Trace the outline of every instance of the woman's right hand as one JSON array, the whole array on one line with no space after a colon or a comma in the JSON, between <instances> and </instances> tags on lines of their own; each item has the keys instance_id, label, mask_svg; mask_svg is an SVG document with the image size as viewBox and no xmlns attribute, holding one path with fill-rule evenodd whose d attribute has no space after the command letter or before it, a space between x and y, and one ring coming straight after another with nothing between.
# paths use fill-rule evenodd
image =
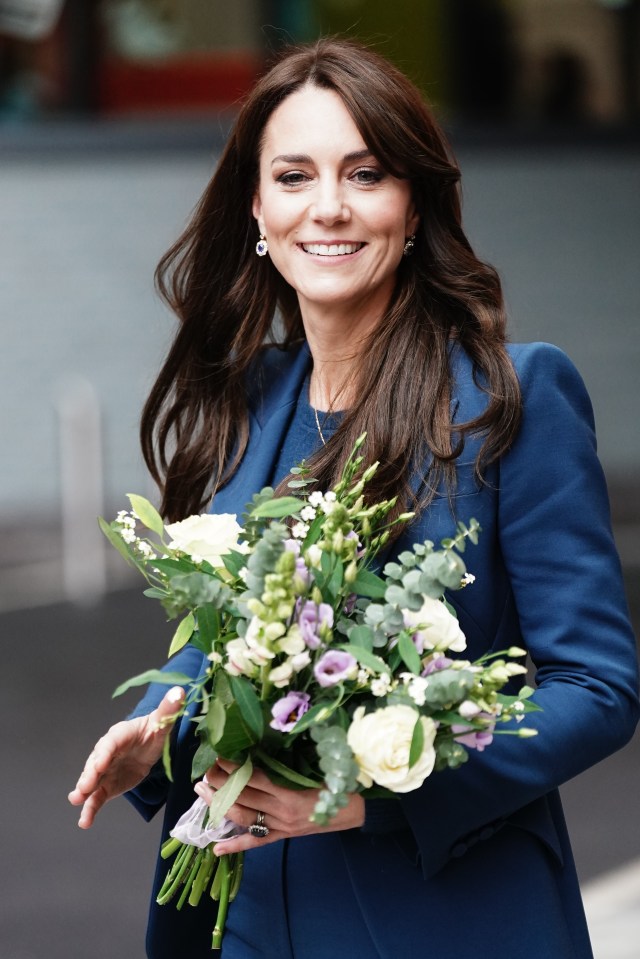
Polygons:
<instances>
[{"instance_id":1,"label":"woman's right hand","mask_svg":"<svg viewBox=\"0 0 640 959\"><path fill-rule=\"evenodd\" d=\"M98 812L106 802L120 795L139 784L147 775L162 755L165 739L169 735L183 702L185 694L181 687L172 687L154 711L148 715L122 721L111 727L97 743L88 758L82 773L75 787L69 794L68 799L72 805L83 805L78 825L85 829L92 825Z\"/></svg>"}]
</instances>

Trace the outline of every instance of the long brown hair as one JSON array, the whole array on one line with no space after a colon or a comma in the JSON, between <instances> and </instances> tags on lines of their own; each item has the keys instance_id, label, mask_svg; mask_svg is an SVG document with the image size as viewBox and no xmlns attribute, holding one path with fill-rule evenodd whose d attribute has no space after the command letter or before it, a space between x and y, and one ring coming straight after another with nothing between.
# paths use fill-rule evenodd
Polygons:
<instances>
[{"instance_id":1,"label":"long brown hair","mask_svg":"<svg viewBox=\"0 0 640 959\"><path fill-rule=\"evenodd\" d=\"M255 256L257 229L250 205L257 185L261 142L270 114L290 94L307 83L332 90L340 96L369 149L390 174L409 179L420 220L413 254L399 265L395 292L385 313L357 360L355 400L332 439L312 458L313 474L326 489L335 481L356 438L366 430L365 461L382 463L368 492L372 500L399 495L400 508L409 504L412 473L431 457L424 504L441 481L451 490L455 483L455 462L470 431L484 438L475 464L478 477L513 441L521 414L519 384L505 348L506 320L500 283L495 270L477 259L462 229L459 188L460 174L445 137L418 91L402 73L373 51L351 41L326 39L288 51L258 82L240 112L217 169L183 235L161 260L156 273L157 288L181 320L178 333L144 408L141 427L142 449L149 469L163 491L162 511L171 521L201 509L213 493L235 473L248 441L246 377L268 338L273 338L276 308L282 317L283 349L305 336L296 295L267 257ZM452 431L450 349L454 337L472 358L477 381L483 383L488 399L482 415Z\"/></svg>"}]
</instances>

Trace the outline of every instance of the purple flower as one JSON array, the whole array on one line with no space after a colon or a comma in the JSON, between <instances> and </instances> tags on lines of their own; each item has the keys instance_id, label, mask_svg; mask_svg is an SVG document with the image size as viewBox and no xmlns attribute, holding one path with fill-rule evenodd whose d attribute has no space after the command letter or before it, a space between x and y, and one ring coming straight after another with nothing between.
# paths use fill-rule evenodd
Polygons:
<instances>
[{"instance_id":1,"label":"purple flower","mask_svg":"<svg viewBox=\"0 0 640 959\"><path fill-rule=\"evenodd\" d=\"M346 652L338 650L329 650L323 654L314 667L314 675L319 684L324 687L329 687L337 684L346 679L350 678L349 674L353 672L357 665L356 661L353 656Z\"/></svg>"},{"instance_id":2,"label":"purple flower","mask_svg":"<svg viewBox=\"0 0 640 959\"><path fill-rule=\"evenodd\" d=\"M454 661L444 656L437 656L429 661L423 670L421 674L424 677L429 675L437 671L445 669L452 665Z\"/></svg>"},{"instance_id":3,"label":"purple flower","mask_svg":"<svg viewBox=\"0 0 640 959\"><path fill-rule=\"evenodd\" d=\"M290 731L301 717L309 708L310 697L308 693L294 691L290 691L286 696L276 702L271 709L273 718L270 724L271 728L284 732Z\"/></svg>"},{"instance_id":4,"label":"purple flower","mask_svg":"<svg viewBox=\"0 0 640 959\"><path fill-rule=\"evenodd\" d=\"M454 734L455 741L469 748L476 749L481 752L490 745L493 739L493 724L484 730L474 730L469 726L465 724L452 724L451 729Z\"/></svg>"},{"instance_id":5,"label":"purple flower","mask_svg":"<svg viewBox=\"0 0 640 959\"><path fill-rule=\"evenodd\" d=\"M321 644L319 632L321 626L326 626L330 628L333 626L333 610L330 605L323 603L318 605L308 599L305 603L298 602L298 623L303 640L308 648L314 650L318 648Z\"/></svg>"}]
</instances>

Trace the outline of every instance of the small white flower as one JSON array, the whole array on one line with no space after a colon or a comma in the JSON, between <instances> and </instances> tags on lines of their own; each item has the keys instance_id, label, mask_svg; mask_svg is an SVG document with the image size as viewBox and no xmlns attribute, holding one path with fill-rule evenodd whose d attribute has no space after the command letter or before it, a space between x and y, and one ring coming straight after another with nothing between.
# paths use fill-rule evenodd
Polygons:
<instances>
[{"instance_id":1,"label":"small white flower","mask_svg":"<svg viewBox=\"0 0 640 959\"><path fill-rule=\"evenodd\" d=\"M134 530L128 527L124 527L120 532L121 537L125 543L132 544L136 541L136 536Z\"/></svg>"},{"instance_id":2,"label":"small white flower","mask_svg":"<svg viewBox=\"0 0 640 959\"><path fill-rule=\"evenodd\" d=\"M310 522L314 520L316 516L316 510L312 506L308 505L301 510L300 515L301 519L307 522Z\"/></svg>"},{"instance_id":3,"label":"small white flower","mask_svg":"<svg viewBox=\"0 0 640 959\"><path fill-rule=\"evenodd\" d=\"M424 705L426 700L426 691L428 684L428 680L423 677L416 676L407 684L407 691L412 700L419 706Z\"/></svg>"},{"instance_id":4,"label":"small white flower","mask_svg":"<svg viewBox=\"0 0 640 959\"><path fill-rule=\"evenodd\" d=\"M321 506L324 498L322 492L318 491L314 491L308 496L308 501L309 505L313 507L317 507Z\"/></svg>"},{"instance_id":5,"label":"small white flower","mask_svg":"<svg viewBox=\"0 0 640 959\"><path fill-rule=\"evenodd\" d=\"M138 549L141 554L147 558L155 558L156 554L151 546L147 541L141 540L138 544Z\"/></svg>"},{"instance_id":6,"label":"small white flower","mask_svg":"<svg viewBox=\"0 0 640 959\"><path fill-rule=\"evenodd\" d=\"M368 684L371 673L365 668L363 667L358 670L356 679L358 686L365 686Z\"/></svg>"},{"instance_id":7,"label":"small white flower","mask_svg":"<svg viewBox=\"0 0 640 959\"><path fill-rule=\"evenodd\" d=\"M385 696L390 690L392 686L391 679L388 673L383 673L381 676L371 681L370 687L373 695L377 697Z\"/></svg>"},{"instance_id":8,"label":"small white flower","mask_svg":"<svg viewBox=\"0 0 640 959\"><path fill-rule=\"evenodd\" d=\"M291 532L293 537L297 539L304 539L307 534L309 530L309 526L302 522L297 522L292 528Z\"/></svg>"},{"instance_id":9,"label":"small white flower","mask_svg":"<svg viewBox=\"0 0 640 959\"><path fill-rule=\"evenodd\" d=\"M473 573L466 572L461 580L461 585L464 586L470 585L475 582L476 577Z\"/></svg>"},{"instance_id":10,"label":"small white flower","mask_svg":"<svg viewBox=\"0 0 640 959\"><path fill-rule=\"evenodd\" d=\"M468 720L475 718L482 710L478 705L470 700L464 700L457 709L461 717Z\"/></svg>"},{"instance_id":11,"label":"small white flower","mask_svg":"<svg viewBox=\"0 0 640 959\"><path fill-rule=\"evenodd\" d=\"M207 659L214 664L218 665L222 663L222 657L220 653L216 651L213 651L208 654Z\"/></svg>"},{"instance_id":12,"label":"small white flower","mask_svg":"<svg viewBox=\"0 0 640 959\"><path fill-rule=\"evenodd\" d=\"M337 500L337 496L334 491L330 490L324 495L324 499L325 503L329 502L334 504Z\"/></svg>"}]
</instances>

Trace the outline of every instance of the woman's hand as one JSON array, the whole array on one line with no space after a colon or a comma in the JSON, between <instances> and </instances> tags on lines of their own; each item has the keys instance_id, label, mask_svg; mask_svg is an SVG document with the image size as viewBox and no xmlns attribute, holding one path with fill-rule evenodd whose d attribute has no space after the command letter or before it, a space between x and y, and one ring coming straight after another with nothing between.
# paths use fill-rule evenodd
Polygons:
<instances>
[{"instance_id":1,"label":"woman's hand","mask_svg":"<svg viewBox=\"0 0 640 959\"><path fill-rule=\"evenodd\" d=\"M322 832L344 830L362 826L365 818L364 799L358 794L350 795L348 804L333 818L328 826L320 826L310 821L320 790L295 790L275 785L262 770L254 770L251 778L236 802L225 815L239 825L248 827L256 823L258 810L264 814L264 824L270 830L267 837L259 838L247 833L219 843L214 848L214 852L218 855L243 851L282 839ZM221 759L206 773L206 782L198 782L194 788L197 794L207 802L211 802L217 789L221 788L236 767L231 763Z\"/></svg>"},{"instance_id":2,"label":"woman's hand","mask_svg":"<svg viewBox=\"0 0 640 959\"><path fill-rule=\"evenodd\" d=\"M78 824L80 828L90 828L98 812L106 802L134 787L145 778L162 754L165 740L169 734L184 699L184 690L180 687L172 687L152 714L117 723L98 741L87 760L83 771L75 787L69 794L68 799L72 805L83 805Z\"/></svg>"}]
</instances>

